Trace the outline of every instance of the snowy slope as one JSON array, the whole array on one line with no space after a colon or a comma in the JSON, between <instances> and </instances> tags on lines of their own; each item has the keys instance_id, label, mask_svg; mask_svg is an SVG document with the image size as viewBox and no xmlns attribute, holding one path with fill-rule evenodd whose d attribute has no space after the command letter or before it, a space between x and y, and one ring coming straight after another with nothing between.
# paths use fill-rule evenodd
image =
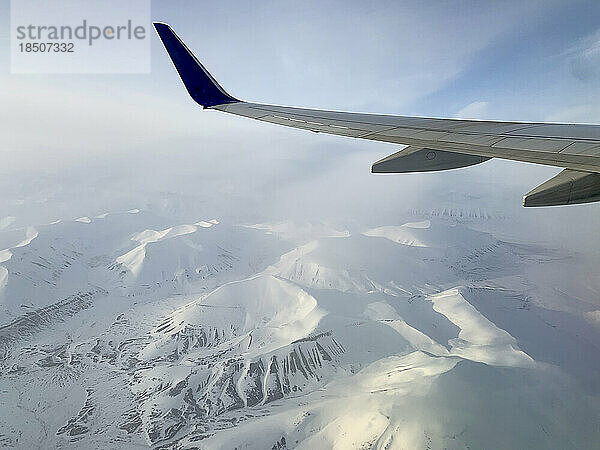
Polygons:
<instances>
[{"instance_id":1,"label":"snowy slope","mask_svg":"<svg viewBox=\"0 0 600 450\"><path fill-rule=\"evenodd\" d=\"M595 419L600 415L600 329L594 320L600 309L595 281L569 284L560 275L599 262L594 258L542 247L509 242L481 229L429 215L394 224L345 227L281 222L238 226L219 219L202 218L186 223L169 223L169 217L138 210L62 221L50 225L0 230L1 253L0 402L11 407L10 414L0 412L0 443L14 448L253 448L592 448L600 437Z\"/></svg>"}]
</instances>

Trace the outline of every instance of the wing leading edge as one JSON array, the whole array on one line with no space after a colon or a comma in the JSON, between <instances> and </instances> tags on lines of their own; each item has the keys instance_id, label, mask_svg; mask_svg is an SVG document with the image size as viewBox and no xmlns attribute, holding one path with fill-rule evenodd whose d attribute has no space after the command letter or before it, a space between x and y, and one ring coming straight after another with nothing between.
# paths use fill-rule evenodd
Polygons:
<instances>
[{"instance_id":1,"label":"wing leading edge","mask_svg":"<svg viewBox=\"0 0 600 450\"><path fill-rule=\"evenodd\" d=\"M317 132L405 145L408 147L373 164L372 171L376 173L400 173L444 170L465 167L483 162L493 157L556 166L566 168L558 176L539 186L524 197L524 206L550 206L562 204L585 203L600 200L600 161L600 125L486 121L430 118L328 111L260 104L240 101L226 92L167 24L154 23L156 30L164 45L190 96L203 107L280 125Z\"/></svg>"}]
</instances>

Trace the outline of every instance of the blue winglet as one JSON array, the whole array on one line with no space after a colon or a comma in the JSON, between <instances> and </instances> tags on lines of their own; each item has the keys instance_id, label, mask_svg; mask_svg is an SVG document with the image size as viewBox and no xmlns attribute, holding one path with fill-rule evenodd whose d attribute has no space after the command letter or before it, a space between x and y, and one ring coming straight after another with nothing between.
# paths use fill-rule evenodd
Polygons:
<instances>
[{"instance_id":1,"label":"blue winglet","mask_svg":"<svg viewBox=\"0 0 600 450\"><path fill-rule=\"evenodd\" d=\"M163 23L155 22L154 26L160 38L183 82L190 96L199 104L206 108L218 105L229 103L239 102L239 100L228 94L217 82L204 67L172 29L169 25Z\"/></svg>"}]
</instances>

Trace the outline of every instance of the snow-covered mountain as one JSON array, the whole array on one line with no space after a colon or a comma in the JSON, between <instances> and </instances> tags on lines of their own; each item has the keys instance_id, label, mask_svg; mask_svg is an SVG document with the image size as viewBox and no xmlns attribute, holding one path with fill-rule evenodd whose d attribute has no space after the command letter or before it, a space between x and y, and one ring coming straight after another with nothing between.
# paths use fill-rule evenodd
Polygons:
<instances>
[{"instance_id":1,"label":"snow-covered mountain","mask_svg":"<svg viewBox=\"0 0 600 450\"><path fill-rule=\"evenodd\" d=\"M26 448L274 448L594 448L600 438L598 419L600 415L600 282L589 274L600 261L597 256L500 239L484 225L506 219L455 215L411 212L403 222L347 227L321 223L232 223L208 216L188 223L171 223L168 215L136 210L19 228L8 218L3 219L0 242L0 441L5 447Z\"/></svg>"}]
</instances>

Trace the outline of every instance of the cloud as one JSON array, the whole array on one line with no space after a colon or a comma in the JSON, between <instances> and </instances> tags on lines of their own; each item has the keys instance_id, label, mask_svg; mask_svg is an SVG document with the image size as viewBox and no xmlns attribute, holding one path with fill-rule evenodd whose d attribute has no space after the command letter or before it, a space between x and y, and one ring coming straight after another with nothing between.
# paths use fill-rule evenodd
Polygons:
<instances>
[{"instance_id":1,"label":"cloud","mask_svg":"<svg viewBox=\"0 0 600 450\"><path fill-rule=\"evenodd\" d=\"M476 101L467 105L458 111L455 116L456 118L465 119L485 119L488 113L488 109L489 103L485 101Z\"/></svg>"},{"instance_id":2,"label":"cloud","mask_svg":"<svg viewBox=\"0 0 600 450\"><path fill-rule=\"evenodd\" d=\"M466 2L455 4L421 2L418 6L403 2L380 2L375 6L367 2L308 2L301 3L262 2L240 10L238 3L225 2L222 10L209 3L198 3L194 14L188 14L188 18L173 17L172 22L190 48L194 49L224 87L236 95L256 101L311 107L394 113L399 112L446 85L467 69L477 54L505 37L520 24L534 22L542 8L548 8L548 2L514 2L510 8L492 3ZM202 33L195 34L197 16L213 19L203 21ZM168 11L155 10L156 14L174 15Z\"/></svg>"},{"instance_id":3,"label":"cloud","mask_svg":"<svg viewBox=\"0 0 600 450\"><path fill-rule=\"evenodd\" d=\"M591 104L582 104L571 106L562 110L549 115L546 120L552 122L583 123L588 123L595 124L600 123L600 105L595 103Z\"/></svg>"},{"instance_id":4,"label":"cloud","mask_svg":"<svg viewBox=\"0 0 600 450\"><path fill-rule=\"evenodd\" d=\"M581 40L579 44L570 51L570 57L571 71L574 77L582 81L600 80L600 29Z\"/></svg>"}]
</instances>

